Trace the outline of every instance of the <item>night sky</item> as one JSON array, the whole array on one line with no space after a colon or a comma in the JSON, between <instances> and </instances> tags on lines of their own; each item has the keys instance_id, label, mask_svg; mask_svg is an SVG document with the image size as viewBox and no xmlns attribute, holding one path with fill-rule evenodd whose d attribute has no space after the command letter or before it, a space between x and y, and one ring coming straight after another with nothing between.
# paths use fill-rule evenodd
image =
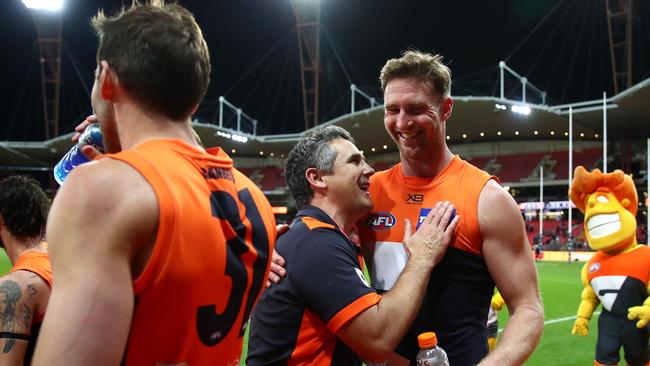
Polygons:
<instances>
[{"instance_id":1,"label":"night sky","mask_svg":"<svg viewBox=\"0 0 650 366\"><path fill-rule=\"evenodd\" d=\"M559 104L601 98L603 90L613 94L605 5L604 0L519 0L473 1L321 0L321 121L326 121L349 111L351 81L371 96L381 97L377 76L384 62L409 47L443 54L454 75L453 95L497 95L498 62L502 60L542 90L546 90L552 103ZM180 0L196 17L211 51L213 71L209 92L195 117L206 122L216 122L218 97L222 95L249 115L259 120L258 133L271 134L298 132L304 128L295 19L289 0L194 1ZM3 19L0 24L0 66L1 140L42 140L44 136L36 32L29 13L20 0L1 0L0 8ZM67 0L64 6L60 127L59 135L67 133L90 112L89 94L95 62L96 39L88 20L100 7L110 14L121 6L123 1ZM636 1L634 35L634 82L650 77L650 5L648 1ZM510 94L513 98L521 92L512 87Z\"/></svg>"}]
</instances>

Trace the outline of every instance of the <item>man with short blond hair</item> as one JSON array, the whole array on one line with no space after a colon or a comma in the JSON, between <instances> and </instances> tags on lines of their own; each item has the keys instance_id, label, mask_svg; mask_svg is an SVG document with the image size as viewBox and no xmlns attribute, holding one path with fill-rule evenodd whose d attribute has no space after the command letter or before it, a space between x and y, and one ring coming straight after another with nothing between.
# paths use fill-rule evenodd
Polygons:
<instances>
[{"instance_id":1,"label":"man with short blond hair","mask_svg":"<svg viewBox=\"0 0 650 366\"><path fill-rule=\"evenodd\" d=\"M451 365L520 365L530 356L541 336L543 325L543 309L540 298L535 268L520 212L514 200L498 183L496 178L464 161L450 151L446 141L446 125L452 113L453 101L450 96L451 72L439 56L409 49L399 58L388 60L380 74L381 87L384 92L385 128L400 150L400 162L390 169L376 174L371 178L370 193L376 206L361 222L359 232L374 286L381 290L391 290L404 267L406 256L401 244L401 237L406 229L402 223L403 219L419 220L426 216L436 202L444 199L453 203L461 217L457 232L439 266L434 269L418 317L396 351L403 363L414 362L418 350L417 334L427 331L436 331L440 346L447 351ZM511 313L508 324L495 350L487 356L486 316L496 282ZM378 225L370 218L387 212L396 217L395 225Z\"/></svg>"}]
</instances>

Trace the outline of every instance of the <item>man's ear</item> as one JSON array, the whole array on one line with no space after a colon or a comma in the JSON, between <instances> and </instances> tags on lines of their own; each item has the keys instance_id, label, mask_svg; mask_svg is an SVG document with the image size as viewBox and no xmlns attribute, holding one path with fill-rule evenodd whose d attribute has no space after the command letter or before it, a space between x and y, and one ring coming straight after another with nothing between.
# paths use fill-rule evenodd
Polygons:
<instances>
[{"instance_id":1,"label":"man's ear","mask_svg":"<svg viewBox=\"0 0 650 366\"><path fill-rule=\"evenodd\" d=\"M441 120L446 121L451 116L453 108L453 101L451 97L447 96L448 97L445 97L441 103L440 108L440 114Z\"/></svg>"},{"instance_id":2,"label":"man's ear","mask_svg":"<svg viewBox=\"0 0 650 366\"><path fill-rule=\"evenodd\" d=\"M305 176L309 184L312 188L319 188L321 189L326 188L327 185L323 179L323 177L318 169L311 167L313 168L308 168L305 173Z\"/></svg>"},{"instance_id":3,"label":"man's ear","mask_svg":"<svg viewBox=\"0 0 650 366\"><path fill-rule=\"evenodd\" d=\"M99 66L100 70L99 81L100 95L103 100L111 101L115 99L116 92L116 88L118 84L117 76L113 70L108 65L107 61L102 60Z\"/></svg>"}]
</instances>

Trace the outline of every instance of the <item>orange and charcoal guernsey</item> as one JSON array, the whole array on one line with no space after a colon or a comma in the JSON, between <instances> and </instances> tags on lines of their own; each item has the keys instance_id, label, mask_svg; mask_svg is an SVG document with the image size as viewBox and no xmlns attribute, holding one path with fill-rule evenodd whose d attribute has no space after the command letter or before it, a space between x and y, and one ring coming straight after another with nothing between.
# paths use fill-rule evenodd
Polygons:
<instances>
[{"instance_id":1,"label":"orange and charcoal guernsey","mask_svg":"<svg viewBox=\"0 0 650 366\"><path fill-rule=\"evenodd\" d=\"M149 182L157 197L160 211L157 236L152 253L142 273L134 281L135 307L124 359L126 365L178 364L201 365L238 365L245 331L251 311L265 285L275 240L275 221L270 204L255 184L234 168L232 160L218 147L203 152L179 140L164 139L145 141L134 149L106 156L125 162L133 167Z\"/></svg>"},{"instance_id":2,"label":"orange and charcoal guernsey","mask_svg":"<svg viewBox=\"0 0 650 366\"><path fill-rule=\"evenodd\" d=\"M478 198L487 181L496 178L455 156L449 164L433 178L421 178L402 175L401 162L388 170L377 173L371 177L370 194L374 203L374 209L360 221L358 226L362 247L372 258L372 266L368 265L375 288L385 291L391 289L406 264L407 257L402 244L404 232L404 220L408 219L417 228L438 201L449 201L454 205L460 220L451 243L442 260L434 269L418 316L396 351L405 357L414 360L418 350L417 335L424 332L435 330L440 343L447 352L451 365L476 365L487 352L485 326L494 286L482 253L482 239L478 224Z\"/></svg>"},{"instance_id":3,"label":"orange and charcoal guernsey","mask_svg":"<svg viewBox=\"0 0 650 366\"><path fill-rule=\"evenodd\" d=\"M16 261L9 273L22 270L31 272L35 274L45 281L49 288L52 289L53 278L50 260L47 252L42 252L30 250L23 253ZM31 364L36 343L45 313L44 308L40 313L34 314L27 347L23 364L27 365Z\"/></svg>"},{"instance_id":4,"label":"orange and charcoal guernsey","mask_svg":"<svg viewBox=\"0 0 650 366\"><path fill-rule=\"evenodd\" d=\"M587 281L602 304L602 310L598 320L598 337L596 349L595 365L607 365L618 364L621 345L625 348L625 357L627 365L648 365L649 356L648 351L649 327L637 328L636 323L638 319L632 320L627 319L629 307L642 305L648 296L648 283L650 276L650 248L645 245L637 245L633 249L623 253L611 255L600 250L594 254L587 264Z\"/></svg>"},{"instance_id":5,"label":"orange and charcoal guernsey","mask_svg":"<svg viewBox=\"0 0 650 366\"><path fill-rule=\"evenodd\" d=\"M610 312L627 318L628 308L641 305L648 296L648 283L650 276L650 248L645 245L638 245L628 252L611 255L603 251L596 252L588 262L587 280L603 306L603 312Z\"/></svg>"}]
</instances>

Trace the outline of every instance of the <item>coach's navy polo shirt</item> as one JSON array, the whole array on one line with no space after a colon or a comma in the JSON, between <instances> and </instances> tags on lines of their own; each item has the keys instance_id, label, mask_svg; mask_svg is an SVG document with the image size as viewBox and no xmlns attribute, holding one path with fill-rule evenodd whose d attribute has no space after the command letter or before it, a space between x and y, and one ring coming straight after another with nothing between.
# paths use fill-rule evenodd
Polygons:
<instances>
[{"instance_id":1,"label":"coach's navy polo shirt","mask_svg":"<svg viewBox=\"0 0 650 366\"><path fill-rule=\"evenodd\" d=\"M247 365L269 365L305 363L320 365L360 365L360 359L335 334L345 324L363 311L379 302L381 297L367 283L363 276L359 250L324 211L314 206L303 206L288 231L277 239L276 250L286 261L287 276L279 283L264 291L252 314L248 347Z\"/></svg>"}]
</instances>

